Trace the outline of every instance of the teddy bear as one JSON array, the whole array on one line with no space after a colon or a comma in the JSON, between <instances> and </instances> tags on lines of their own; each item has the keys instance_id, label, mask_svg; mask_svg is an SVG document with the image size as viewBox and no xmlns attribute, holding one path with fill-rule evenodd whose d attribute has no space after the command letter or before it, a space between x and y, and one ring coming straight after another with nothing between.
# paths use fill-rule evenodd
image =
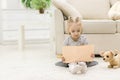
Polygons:
<instances>
[{"instance_id":1,"label":"teddy bear","mask_svg":"<svg viewBox=\"0 0 120 80\"><path fill-rule=\"evenodd\" d=\"M109 62L108 68L120 68L120 51L116 50L112 50L114 51L107 51L103 52L103 50L100 54L105 62Z\"/></svg>"},{"instance_id":2,"label":"teddy bear","mask_svg":"<svg viewBox=\"0 0 120 80\"><path fill-rule=\"evenodd\" d=\"M113 4L113 5L110 9L108 13L109 18L113 20L117 20L120 19L120 1L117 1L117 2Z\"/></svg>"}]
</instances>

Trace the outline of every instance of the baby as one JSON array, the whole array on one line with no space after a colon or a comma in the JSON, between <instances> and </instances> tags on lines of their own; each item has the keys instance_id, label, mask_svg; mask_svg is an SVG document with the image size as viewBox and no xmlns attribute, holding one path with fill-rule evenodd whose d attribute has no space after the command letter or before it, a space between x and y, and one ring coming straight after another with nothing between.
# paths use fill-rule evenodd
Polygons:
<instances>
[{"instance_id":1,"label":"baby","mask_svg":"<svg viewBox=\"0 0 120 80\"><path fill-rule=\"evenodd\" d=\"M81 22L78 16L74 21L71 16L68 20L68 24L67 28L69 35L64 41L64 46L77 46L89 44L88 43L86 39L82 34L81 36L82 32L82 27ZM74 63L69 63L68 65L70 72L74 74L81 73L85 73L87 70L87 66L85 62L72 62ZM63 56L62 59L63 62L65 60Z\"/></svg>"},{"instance_id":2,"label":"baby","mask_svg":"<svg viewBox=\"0 0 120 80\"><path fill-rule=\"evenodd\" d=\"M82 34L81 36L82 32L82 25L80 20L78 16L74 21L71 17L68 19L68 26L67 24L68 27L67 28L69 35L64 41L64 46L74 46L87 45L88 43L86 39ZM64 67L69 67L70 72L75 74L78 73L85 73L87 71L87 67L91 67L96 65L99 63L95 61L87 62L83 62L71 63L67 64L69 63L64 63L64 59L65 61L64 57L61 56L59 57L62 57L62 61L60 61L54 64L57 66ZM94 55L94 54L90 56L93 57L94 57Z\"/></svg>"}]
</instances>

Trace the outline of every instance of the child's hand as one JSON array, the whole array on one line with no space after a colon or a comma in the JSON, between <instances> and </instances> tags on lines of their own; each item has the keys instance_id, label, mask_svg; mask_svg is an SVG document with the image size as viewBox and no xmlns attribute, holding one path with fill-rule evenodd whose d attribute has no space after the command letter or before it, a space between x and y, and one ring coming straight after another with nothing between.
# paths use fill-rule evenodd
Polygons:
<instances>
[{"instance_id":1,"label":"child's hand","mask_svg":"<svg viewBox=\"0 0 120 80\"><path fill-rule=\"evenodd\" d=\"M65 59L65 58L62 56L61 58L64 63Z\"/></svg>"},{"instance_id":2,"label":"child's hand","mask_svg":"<svg viewBox=\"0 0 120 80\"><path fill-rule=\"evenodd\" d=\"M96 56L93 54L91 54L91 57L94 58Z\"/></svg>"}]
</instances>

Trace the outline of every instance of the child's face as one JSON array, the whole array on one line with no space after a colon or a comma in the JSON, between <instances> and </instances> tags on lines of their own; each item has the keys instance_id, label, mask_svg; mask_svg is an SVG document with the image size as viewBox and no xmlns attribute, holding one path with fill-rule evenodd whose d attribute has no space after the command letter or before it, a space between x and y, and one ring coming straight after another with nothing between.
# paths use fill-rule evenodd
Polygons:
<instances>
[{"instance_id":1,"label":"child's face","mask_svg":"<svg viewBox=\"0 0 120 80\"><path fill-rule=\"evenodd\" d=\"M81 33L80 29L80 25L76 25L75 23L75 25L70 27L69 32L71 36L74 40L78 40L79 36L80 38Z\"/></svg>"},{"instance_id":2,"label":"child's face","mask_svg":"<svg viewBox=\"0 0 120 80\"><path fill-rule=\"evenodd\" d=\"M81 22L78 16L74 21L71 17L68 19L68 31L72 38L72 39L76 41L76 39L77 41L80 36L82 32L82 27Z\"/></svg>"}]
</instances>

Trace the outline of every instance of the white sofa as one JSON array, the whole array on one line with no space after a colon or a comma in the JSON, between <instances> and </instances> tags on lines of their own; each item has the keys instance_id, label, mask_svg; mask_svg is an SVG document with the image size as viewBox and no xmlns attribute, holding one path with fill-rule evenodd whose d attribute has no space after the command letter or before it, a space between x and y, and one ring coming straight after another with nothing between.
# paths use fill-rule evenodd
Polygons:
<instances>
[{"instance_id":1,"label":"white sofa","mask_svg":"<svg viewBox=\"0 0 120 80\"><path fill-rule=\"evenodd\" d=\"M83 18L82 20L83 28L83 34L86 36L89 43L90 44L94 44L95 46L95 54L97 54L101 51L111 50L116 49L120 50L120 20L117 20L115 21L108 18L108 12L111 7L117 0L67 0L68 3L78 10L81 14ZM67 35L65 29L65 22L62 11L61 10L56 8L55 11L55 42L55 47L56 45L55 51L57 54L61 54L62 53L62 49L63 43L64 40Z\"/></svg>"}]
</instances>

